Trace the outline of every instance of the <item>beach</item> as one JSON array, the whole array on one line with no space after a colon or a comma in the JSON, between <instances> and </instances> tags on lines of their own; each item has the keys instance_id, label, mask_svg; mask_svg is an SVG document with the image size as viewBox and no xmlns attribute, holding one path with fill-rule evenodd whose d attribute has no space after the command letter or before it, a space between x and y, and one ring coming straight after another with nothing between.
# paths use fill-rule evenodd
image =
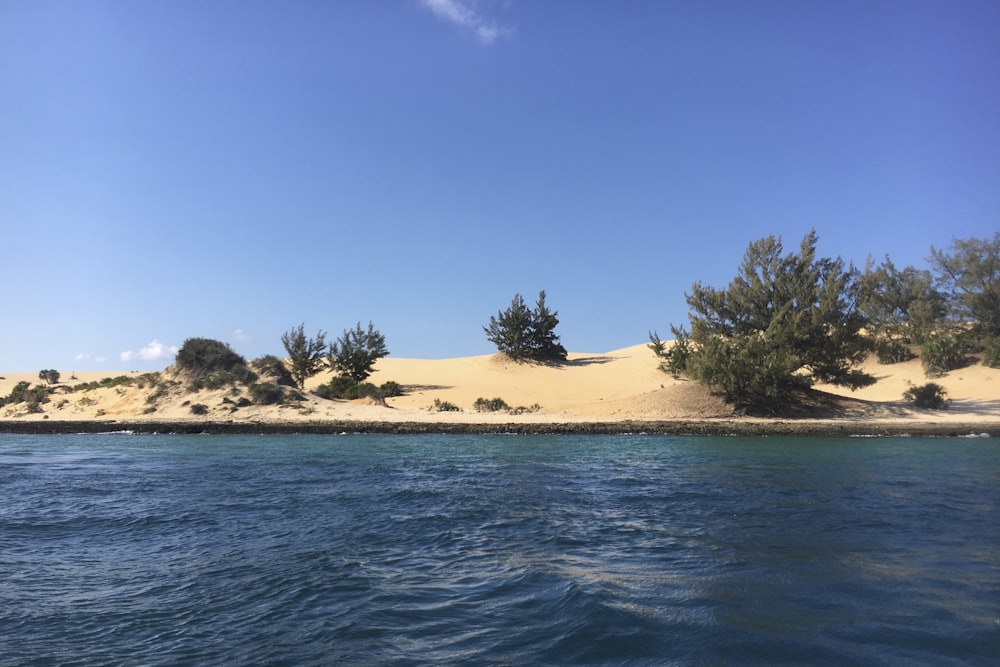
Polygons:
<instances>
[{"instance_id":1,"label":"beach","mask_svg":"<svg viewBox=\"0 0 1000 667\"><path fill-rule=\"evenodd\" d=\"M947 434L987 433L1000 436L1000 371L976 363L935 378L926 378L919 359L883 366L871 357L861 368L877 378L875 385L855 391L821 384L814 388L831 395L815 412L780 418L752 417L735 414L732 407L697 383L664 373L649 346L641 344L603 353L570 353L566 362L554 364L515 363L498 354L446 359L382 358L368 381L378 386L392 380L403 387L403 395L385 399L384 405L368 398L352 401L323 399L310 392L333 377L329 370L306 380L304 400L280 405L247 404L245 387L190 392L182 387L157 392L146 372L63 371L48 402L42 404L40 412L29 413L23 404L0 406L0 430L36 432L123 429L135 430L232 431L335 431L424 432L430 430L465 432L655 432L859 434L900 433ZM949 402L946 410L920 410L902 397L906 388L934 381L945 388ZM7 396L19 381L39 384L38 373L0 373L0 396ZM71 386L125 374L139 381L70 392ZM477 400L501 399L511 409L483 413L474 408ZM441 411L434 406L453 406L456 410ZM169 378L169 367L159 375Z\"/></svg>"}]
</instances>

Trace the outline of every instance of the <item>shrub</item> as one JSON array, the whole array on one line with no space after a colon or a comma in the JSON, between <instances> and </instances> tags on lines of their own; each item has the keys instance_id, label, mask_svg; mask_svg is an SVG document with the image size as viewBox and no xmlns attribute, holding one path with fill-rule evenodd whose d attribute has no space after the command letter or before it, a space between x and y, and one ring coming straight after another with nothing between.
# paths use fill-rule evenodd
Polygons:
<instances>
[{"instance_id":1,"label":"shrub","mask_svg":"<svg viewBox=\"0 0 1000 667\"><path fill-rule=\"evenodd\" d=\"M450 402L441 400L436 398L433 404L429 409L432 411L443 412L461 412L461 408Z\"/></svg>"},{"instance_id":2,"label":"shrub","mask_svg":"<svg viewBox=\"0 0 1000 667\"><path fill-rule=\"evenodd\" d=\"M199 415L206 415L209 410L208 406L203 404L197 403L190 406L190 410L192 414Z\"/></svg>"},{"instance_id":3,"label":"shrub","mask_svg":"<svg viewBox=\"0 0 1000 667\"><path fill-rule=\"evenodd\" d=\"M501 398L485 399L481 397L476 399L474 406L477 412L486 412L509 411L511 407Z\"/></svg>"},{"instance_id":4,"label":"shrub","mask_svg":"<svg viewBox=\"0 0 1000 667\"><path fill-rule=\"evenodd\" d=\"M537 412L541 410L540 404L536 403L530 406L519 406L509 409L508 413L512 415L518 415L526 413L533 413Z\"/></svg>"},{"instance_id":5,"label":"shrub","mask_svg":"<svg viewBox=\"0 0 1000 667\"><path fill-rule=\"evenodd\" d=\"M295 386L295 382L289 370L283 360L273 355L266 355L250 362L250 366L261 375L273 379L278 385L287 386Z\"/></svg>"},{"instance_id":6,"label":"shrub","mask_svg":"<svg viewBox=\"0 0 1000 667\"><path fill-rule=\"evenodd\" d=\"M912 386L903 393L904 398L911 401L919 408L940 410L938 409L946 409L946 392L942 386L932 382L921 386Z\"/></svg>"},{"instance_id":7,"label":"shrub","mask_svg":"<svg viewBox=\"0 0 1000 667\"><path fill-rule=\"evenodd\" d=\"M383 397L392 397L401 396L403 392L402 386L398 383L390 380L384 383L379 387Z\"/></svg>"},{"instance_id":8,"label":"shrub","mask_svg":"<svg viewBox=\"0 0 1000 667\"><path fill-rule=\"evenodd\" d=\"M50 388L42 385L38 385L31 387L30 382L22 381L13 387L11 393L5 398L0 399L0 406L11 404L25 403L29 412L36 413L41 411L41 404L48 402L50 393Z\"/></svg>"},{"instance_id":9,"label":"shrub","mask_svg":"<svg viewBox=\"0 0 1000 667\"><path fill-rule=\"evenodd\" d=\"M924 345L921 356L926 376L941 376L947 372L967 365L966 348L961 339L953 334L943 334L929 339Z\"/></svg>"},{"instance_id":10,"label":"shrub","mask_svg":"<svg viewBox=\"0 0 1000 667\"><path fill-rule=\"evenodd\" d=\"M246 360L240 355L235 352L226 344L215 340L204 338L190 338L183 343L176 356L176 366L200 378L214 371L228 371L239 365L246 366Z\"/></svg>"},{"instance_id":11,"label":"shrub","mask_svg":"<svg viewBox=\"0 0 1000 667\"><path fill-rule=\"evenodd\" d=\"M889 340L878 345L876 352L880 364L891 364L900 363L914 358L915 356L908 346L900 340Z\"/></svg>"},{"instance_id":12,"label":"shrub","mask_svg":"<svg viewBox=\"0 0 1000 667\"><path fill-rule=\"evenodd\" d=\"M249 392L253 402L262 405L272 405L281 402L284 398L284 390L276 384L268 382L263 383L254 383L249 386Z\"/></svg>"},{"instance_id":13,"label":"shrub","mask_svg":"<svg viewBox=\"0 0 1000 667\"><path fill-rule=\"evenodd\" d=\"M381 400L382 396L378 387L370 383L355 383L344 391L339 397L348 400L354 400L364 398L373 398Z\"/></svg>"},{"instance_id":14,"label":"shrub","mask_svg":"<svg viewBox=\"0 0 1000 667\"><path fill-rule=\"evenodd\" d=\"M984 347L984 351L983 364L992 368L1000 368L1000 336L987 341Z\"/></svg>"},{"instance_id":15,"label":"shrub","mask_svg":"<svg viewBox=\"0 0 1000 667\"><path fill-rule=\"evenodd\" d=\"M59 383L60 378L60 374L58 370L50 369L46 369L39 371L39 379L49 384L54 384Z\"/></svg>"}]
</instances>

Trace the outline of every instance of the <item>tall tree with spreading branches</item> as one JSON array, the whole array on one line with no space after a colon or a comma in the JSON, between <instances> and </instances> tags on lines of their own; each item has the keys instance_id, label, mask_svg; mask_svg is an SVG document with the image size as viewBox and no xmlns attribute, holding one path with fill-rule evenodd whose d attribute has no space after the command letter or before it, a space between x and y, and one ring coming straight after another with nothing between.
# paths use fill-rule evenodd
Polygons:
<instances>
[{"instance_id":1,"label":"tall tree with spreading branches","mask_svg":"<svg viewBox=\"0 0 1000 667\"><path fill-rule=\"evenodd\" d=\"M719 391L739 407L761 407L776 411L788 404L796 391L820 381L855 388L874 383L874 378L854 368L870 353L871 341L862 333L865 320L857 307L856 271L839 259L816 258L816 231L811 231L801 242L799 253L783 254L781 241L772 236L750 243L736 277L722 290L696 283L685 297L690 309L690 334L673 327L685 354L681 371ZM652 334L654 349L659 338Z\"/></svg>"},{"instance_id":2,"label":"tall tree with spreading branches","mask_svg":"<svg viewBox=\"0 0 1000 667\"><path fill-rule=\"evenodd\" d=\"M326 333L320 330L315 337L309 337L305 334L304 323L284 333L281 338L284 347L288 355L291 376L300 389L304 387L305 380L320 372L325 366L326 343L325 339Z\"/></svg>"}]
</instances>

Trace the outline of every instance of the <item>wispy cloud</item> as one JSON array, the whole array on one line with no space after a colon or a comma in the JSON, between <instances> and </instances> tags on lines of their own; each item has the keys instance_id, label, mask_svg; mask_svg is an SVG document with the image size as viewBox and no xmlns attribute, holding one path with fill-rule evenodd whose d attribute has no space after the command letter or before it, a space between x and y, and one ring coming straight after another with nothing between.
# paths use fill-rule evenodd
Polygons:
<instances>
[{"instance_id":1,"label":"wispy cloud","mask_svg":"<svg viewBox=\"0 0 1000 667\"><path fill-rule=\"evenodd\" d=\"M233 338L236 342L245 344L252 341L252 337L245 332L242 328L236 328L232 334Z\"/></svg>"},{"instance_id":2,"label":"wispy cloud","mask_svg":"<svg viewBox=\"0 0 1000 667\"><path fill-rule=\"evenodd\" d=\"M128 350L121 353L120 357L122 361L133 361L137 359L145 361L158 361L171 359L177 354L178 348L174 346L168 346L158 340L153 340L152 342L136 351Z\"/></svg>"},{"instance_id":3,"label":"wispy cloud","mask_svg":"<svg viewBox=\"0 0 1000 667\"><path fill-rule=\"evenodd\" d=\"M484 16L479 10L479 2L475 0L421 0L421 4L438 17L474 34L481 43L488 45L493 44L500 36L508 36L513 33L513 28L503 26Z\"/></svg>"}]
</instances>

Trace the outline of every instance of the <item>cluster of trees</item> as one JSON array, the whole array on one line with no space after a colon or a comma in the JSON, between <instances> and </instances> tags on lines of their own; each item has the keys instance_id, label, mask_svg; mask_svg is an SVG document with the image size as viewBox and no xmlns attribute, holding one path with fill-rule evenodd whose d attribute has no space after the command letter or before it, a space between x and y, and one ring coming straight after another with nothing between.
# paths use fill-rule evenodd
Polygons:
<instances>
[{"instance_id":1,"label":"cluster of trees","mask_svg":"<svg viewBox=\"0 0 1000 667\"><path fill-rule=\"evenodd\" d=\"M514 361L559 361L567 359L567 351L560 343L555 329L559 322L556 311L550 311L545 302L546 294L544 290L540 292L534 309L529 309L520 294L516 294L508 308L491 317L488 325L483 327L489 341L496 345L498 351L505 354Z\"/></svg>"},{"instance_id":2,"label":"cluster of trees","mask_svg":"<svg viewBox=\"0 0 1000 667\"><path fill-rule=\"evenodd\" d=\"M1000 233L992 239L955 240L950 250L931 249L931 270L908 267L898 270L888 257L880 265L870 261L862 272L838 259L817 257L817 235L813 230L802 239L798 252L785 253L780 240L772 236L750 243L735 278L723 290L696 283L687 297L690 330L670 325L677 342L669 347L653 331L650 346L661 359L664 370L689 376L719 391L736 406L775 409L788 404L797 392L819 381L858 389L876 380L855 367L876 349L885 364L907 358L910 344L920 345L927 374L937 374L967 363L970 352L985 352L984 362L1000 367Z\"/></svg>"},{"instance_id":3,"label":"cluster of trees","mask_svg":"<svg viewBox=\"0 0 1000 667\"><path fill-rule=\"evenodd\" d=\"M326 333L321 330L313 337L306 336L303 323L282 335L282 342L288 355L291 375L299 387L303 387L305 380L328 367L358 385L370 376L377 360L389 354L384 335L375 328L371 322L364 329L359 321L354 329L345 330L339 338L327 344L325 339Z\"/></svg>"}]
</instances>

